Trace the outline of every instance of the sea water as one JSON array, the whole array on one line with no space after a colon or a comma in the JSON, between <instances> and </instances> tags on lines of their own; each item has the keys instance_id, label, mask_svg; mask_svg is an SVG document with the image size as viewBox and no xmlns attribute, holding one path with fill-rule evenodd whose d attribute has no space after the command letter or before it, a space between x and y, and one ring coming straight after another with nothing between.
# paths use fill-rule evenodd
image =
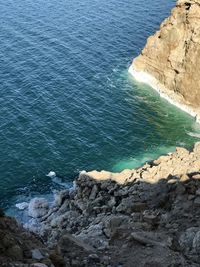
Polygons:
<instances>
[{"instance_id":1,"label":"sea water","mask_svg":"<svg viewBox=\"0 0 200 267\"><path fill-rule=\"evenodd\" d=\"M0 202L2 207L11 209L18 202L26 201L35 196L51 196L53 190L62 187L70 187L73 180L81 170L105 169L111 171L120 171L126 168L134 168L160 155L174 150L176 146L184 146L190 148L195 141L199 140L199 127L192 118L168 103L149 87L138 83L127 72L133 58L138 55L145 44L146 38L159 28L161 21L168 16L175 1L171 0L143 0L139 1L129 0L83 0L64 0L58 1L54 0L0 1L0 161ZM56 175L48 175L50 171Z\"/></svg>"}]
</instances>

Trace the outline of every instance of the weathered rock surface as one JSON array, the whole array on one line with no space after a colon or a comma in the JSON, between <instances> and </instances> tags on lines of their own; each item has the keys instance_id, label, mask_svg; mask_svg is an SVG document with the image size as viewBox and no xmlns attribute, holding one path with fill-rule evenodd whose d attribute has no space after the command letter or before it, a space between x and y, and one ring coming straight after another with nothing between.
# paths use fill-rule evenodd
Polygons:
<instances>
[{"instance_id":1,"label":"weathered rock surface","mask_svg":"<svg viewBox=\"0 0 200 267\"><path fill-rule=\"evenodd\" d=\"M200 110L200 79L199 81L200 73L200 0L178 0L176 6L172 11L171 16L162 23L159 30L152 36L148 38L146 46L138 57L134 59L130 71L135 77L148 83L165 95L169 100L175 103L180 107L193 115L197 115L199 120ZM152 76L144 75L146 74L150 74Z\"/></svg>"},{"instance_id":2,"label":"weathered rock surface","mask_svg":"<svg viewBox=\"0 0 200 267\"><path fill-rule=\"evenodd\" d=\"M65 190L55 194L55 200L48 212L42 217L35 218L33 224L29 223L29 228L34 230L45 242L52 253L51 259L55 266L83 266L88 267L109 266L113 267L117 266L132 267L134 262L135 266L190 266L194 267L199 266L200 258L200 227L199 223L200 213L199 206L200 178L200 143L196 143L193 150L189 151L183 148L177 148L175 152L164 156L135 170L131 170L116 174L105 172L81 172L79 176L75 181L75 187L73 191ZM33 254L39 259L41 255Z\"/></svg>"},{"instance_id":3,"label":"weathered rock surface","mask_svg":"<svg viewBox=\"0 0 200 267\"><path fill-rule=\"evenodd\" d=\"M41 217L47 214L49 206L48 201L46 199L42 198L34 198L34 200L33 198L29 204L28 209L28 214L30 217L37 218Z\"/></svg>"},{"instance_id":4,"label":"weathered rock surface","mask_svg":"<svg viewBox=\"0 0 200 267\"><path fill-rule=\"evenodd\" d=\"M42 241L37 237L33 234L29 232L16 222L15 219L9 217L1 216L0 219L0 266L10 267L14 266L23 267L28 266L49 267L53 267L52 261L50 259L48 251Z\"/></svg>"},{"instance_id":5,"label":"weathered rock surface","mask_svg":"<svg viewBox=\"0 0 200 267\"><path fill-rule=\"evenodd\" d=\"M11 267L94 267L112 267L121 266L126 267L139 266L144 267L154 266L164 267L181 266L186 267L190 266L195 267L199 266L200 258L200 226L199 222L200 214L200 143L196 143L192 151L181 148L177 148L175 152L161 157L135 170L126 170L121 173L99 172L81 172L79 176L75 181L75 186L73 190L65 190L55 193L54 202L50 203L44 199L38 198L31 200L28 209L23 210L31 216L30 220L25 227L36 233L33 234L24 229L14 220L0 214L0 266Z\"/></svg>"}]
</instances>

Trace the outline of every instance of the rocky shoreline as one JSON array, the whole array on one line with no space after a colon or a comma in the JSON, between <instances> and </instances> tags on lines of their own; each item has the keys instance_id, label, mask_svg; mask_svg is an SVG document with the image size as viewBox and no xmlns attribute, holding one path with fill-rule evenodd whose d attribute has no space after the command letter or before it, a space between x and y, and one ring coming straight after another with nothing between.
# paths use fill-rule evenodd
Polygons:
<instances>
[{"instance_id":1,"label":"rocky shoreline","mask_svg":"<svg viewBox=\"0 0 200 267\"><path fill-rule=\"evenodd\" d=\"M200 45L199 26L200 28L200 3L196 0L178 0L176 6L172 11L171 16L162 23L159 30L152 36L148 38L146 45L139 56L134 59L129 71L137 81L146 83L156 90L160 95L174 105L196 118L196 122L200 123L200 83L199 79L200 71L199 65Z\"/></svg>"},{"instance_id":2,"label":"rocky shoreline","mask_svg":"<svg viewBox=\"0 0 200 267\"><path fill-rule=\"evenodd\" d=\"M103 171L81 172L74 182L74 189L55 192L54 200L51 204L45 198L34 198L29 202L19 206L30 219L24 226L0 212L0 266L5 267L147 267L200 267L200 142L195 144L193 150L189 151L183 148L177 148L175 152L163 156L137 169L125 170L120 173L114 173ZM200 75L199 60L200 51L198 30L200 26L200 5L198 0L179 0L170 17L163 22L160 29L154 36L149 38L146 46L139 57L135 59L129 71L136 76L135 77L148 83L156 89L170 101L199 119L200 89L199 79Z\"/></svg>"},{"instance_id":3,"label":"rocky shoreline","mask_svg":"<svg viewBox=\"0 0 200 267\"><path fill-rule=\"evenodd\" d=\"M139 266L144 267L185 266L198 267L200 260L200 177L200 143L196 143L193 150L189 151L183 148L177 148L175 152L161 157L154 161L146 164L142 167L136 170L127 171L117 174L105 172L82 172L75 181L75 186L73 190L64 190L55 194L54 203L48 203L47 199L39 198L33 199L25 211L29 214L30 220L25 226L30 236L30 231L39 236L40 242L36 252L37 263L42 265L26 265L31 259L23 258L19 259L15 258L10 265L0 265L4 266L32 266L44 267L75 266L96 267L100 266L115 267L121 266L126 267ZM32 257L34 249L30 247L28 256ZM2 247L2 241L0 241L0 247ZM44 254L44 245L46 249Z\"/></svg>"}]
</instances>

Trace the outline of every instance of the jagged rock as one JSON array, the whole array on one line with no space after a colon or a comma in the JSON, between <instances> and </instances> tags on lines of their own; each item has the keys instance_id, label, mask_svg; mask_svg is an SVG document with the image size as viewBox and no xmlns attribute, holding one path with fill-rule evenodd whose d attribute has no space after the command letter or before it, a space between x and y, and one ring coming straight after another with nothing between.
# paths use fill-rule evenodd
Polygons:
<instances>
[{"instance_id":1,"label":"jagged rock","mask_svg":"<svg viewBox=\"0 0 200 267\"><path fill-rule=\"evenodd\" d=\"M94 185L91 191L89 198L90 200L94 200L96 197L98 190L98 189L97 185Z\"/></svg>"},{"instance_id":2,"label":"jagged rock","mask_svg":"<svg viewBox=\"0 0 200 267\"><path fill-rule=\"evenodd\" d=\"M184 182L182 183L187 182L190 180L190 179L188 175L187 174L183 174L182 176L181 174L180 181L180 182Z\"/></svg>"},{"instance_id":3,"label":"jagged rock","mask_svg":"<svg viewBox=\"0 0 200 267\"><path fill-rule=\"evenodd\" d=\"M123 227L123 224L128 224L129 217L125 215L114 215L110 217L107 217L109 218L105 221L105 225L104 232L105 233L107 237L112 238L116 233L119 229L119 228Z\"/></svg>"},{"instance_id":4,"label":"jagged rock","mask_svg":"<svg viewBox=\"0 0 200 267\"><path fill-rule=\"evenodd\" d=\"M127 198L123 198L120 204L117 206L116 211L119 212L123 213L127 213L132 214L130 213L135 212L144 211L146 209L147 205L146 203L142 202L135 202L135 198L131 196Z\"/></svg>"},{"instance_id":5,"label":"jagged rock","mask_svg":"<svg viewBox=\"0 0 200 267\"><path fill-rule=\"evenodd\" d=\"M100 249L105 249L108 245L108 239L107 241L103 233L103 224L101 223L97 224L92 224L86 229L84 230L79 234L75 236L82 240L86 243L89 244L94 247Z\"/></svg>"},{"instance_id":6,"label":"jagged rock","mask_svg":"<svg viewBox=\"0 0 200 267\"><path fill-rule=\"evenodd\" d=\"M32 249L32 258L37 260L41 260L45 258L45 257L42 252L38 249L34 249L33 251Z\"/></svg>"},{"instance_id":7,"label":"jagged rock","mask_svg":"<svg viewBox=\"0 0 200 267\"><path fill-rule=\"evenodd\" d=\"M199 228L197 227L190 227L192 228L188 228L180 237L179 242L181 249L187 252L191 250L192 250L193 246L193 241L195 236L199 230Z\"/></svg>"},{"instance_id":8,"label":"jagged rock","mask_svg":"<svg viewBox=\"0 0 200 267\"><path fill-rule=\"evenodd\" d=\"M194 237L192 246L194 250L196 253L200 253L200 229L195 235Z\"/></svg>"},{"instance_id":9,"label":"jagged rock","mask_svg":"<svg viewBox=\"0 0 200 267\"><path fill-rule=\"evenodd\" d=\"M70 195L70 194L69 190L63 190L59 192L55 192L54 195L54 206L60 207L61 206L62 206L66 199L69 199Z\"/></svg>"},{"instance_id":10,"label":"jagged rock","mask_svg":"<svg viewBox=\"0 0 200 267\"><path fill-rule=\"evenodd\" d=\"M47 214L48 213L49 205L48 201L46 199L42 198L34 198L34 200L33 198L29 204L28 211L28 215L31 217L35 218L39 218Z\"/></svg>"},{"instance_id":11,"label":"jagged rock","mask_svg":"<svg viewBox=\"0 0 200 267\"><path fill-rule=\"evenodd\" d=\"M46 215L40 218L32 218L29 227L41 236L51 250L56 249L51 255L52 261L56 267L72 266L97 267L104 267L106 262L112 266L122 264L119 259L125 259L126 266L130 266L130 258L126 251L130 251L131 256L138 261L141 266L151 261L152 257L148 256L148 250L155 252L154 260L157 254L162 255L159 262L164 267L168 261L162 259L170 258L170 266L195 266L193 257L189 264L185 257L190 257L190 254L199 257L199 233L198 223L200 214L199 207L199 197L200 181L192 178L200 173L199 162L199 155L193 151L177 148L175 152L160 159L135 170L130 170L134 177L139 177L135 180L131 180L127 171L123 173L124 185L120 179L120 184L112 180L105 180L103 174L92 177L85 172L75 180L74 192L69 194L64 191L55 195L56 200ZM8 247L13 244L9 239L3 238ZM101 255L106 253L108 261L104 261ZM93 251L84 250L87 244ZM142 259L141 255L145 255L146 263ZM133 236L130 242L131 233L137 233ZM89 256L97 253L97 257ZM143 233L142 237L139 233ZM144 244L146 247L144 252Z\"/></svg>"}]
</instances>

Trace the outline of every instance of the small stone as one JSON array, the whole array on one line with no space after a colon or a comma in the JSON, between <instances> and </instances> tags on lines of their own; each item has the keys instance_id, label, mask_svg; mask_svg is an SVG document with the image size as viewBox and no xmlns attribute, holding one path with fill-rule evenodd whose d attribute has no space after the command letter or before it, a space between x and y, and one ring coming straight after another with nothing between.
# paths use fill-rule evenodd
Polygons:
<instances>
[{"instance_id":1,"label":"small stone","mask_svg":"<svg viewBox=\"0 0 200 267\"><path fill-rule=\"evenodd\" d=\"M169 184L173 184L177 183L177 179L170 179L170 181L169 179L167 183Z\"/></svg>"},{"instance_id":2,"label":"small stone","mask_svg":"<svg viewBox=\"0 0 200 267\"><path fill-rule=\"evenodd\" d=\"M154 225L158 223L158 216L155 214L149 214L145 212L143 214L143 220L148 223Z\"/></svg>"},{"instance_id":3,"label":"small stone","mask_svg":"<svg viewBox=\"0 0 200 267\"><path fill-rule=\"evenodd\" d=\"M181 174L180 181L181 182L186 182L190 180L189 176L187 174L183 174L182 176Z\"/></svg>"},{"instance_id":4,"label":"small stone","mask_svg":"<svg viewBox=\"0 0 200 267\"><path fill-rule=\"evenodd\" d=\"M45 258L42 254L40 250L39 249L35 249L33 250L32 251L32 258L37 260L41 260Z\"/></svg>"},{"instance_id":5,"label":"small stone","mask_svg":"<svg viewBox=\"0 0 200 267\"><path fill-rule=\"evenodd\" d=\"M200 174L197 174L195 175L191 177L196 180L200 180Z\"/></svg>"}]
</instances>

